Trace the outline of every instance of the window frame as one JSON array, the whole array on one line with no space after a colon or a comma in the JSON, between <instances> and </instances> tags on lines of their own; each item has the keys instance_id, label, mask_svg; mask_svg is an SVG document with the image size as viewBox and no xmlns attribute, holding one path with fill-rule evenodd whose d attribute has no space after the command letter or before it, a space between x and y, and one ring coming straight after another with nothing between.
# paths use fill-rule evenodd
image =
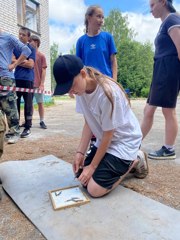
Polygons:
<instances>
[{"instance_id":1,"label":"window frame","mask_svg":"<svg viewBox=\"0 0 180 240\"><path fill-rule=\"evenodd\" d=\"M39 1L35 0L27 0L29 1L36 5L36 10L35 10L26 4L26 0L16 0L17 12L17 20L18 26L22 26L27 28L32 32L40 34L40 5ZM34 11L35 15L34 13L36 20L36 29L34 28L29 28L26 24L26 13L27 9L31 11L32 9L32 14Z\"/></svg>"}]
</instances>

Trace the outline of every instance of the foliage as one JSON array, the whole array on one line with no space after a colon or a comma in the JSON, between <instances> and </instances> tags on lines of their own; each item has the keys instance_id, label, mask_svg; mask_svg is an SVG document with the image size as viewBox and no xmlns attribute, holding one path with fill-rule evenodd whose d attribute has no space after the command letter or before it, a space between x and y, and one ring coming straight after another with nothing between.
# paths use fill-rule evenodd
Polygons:
<instances>
[{"instance_id":1,"label":"foliage","mask_svg":"<svg viewBox=\"0 0 180 240\"><path fill-rule=\"evenodd\" d=\"M70 54L75 55L76 53L76 49L74 43L71 50L70 48Z\"/></svg>"},{"instance_id":2,"label":"foliage","mask_svg":"<svg viewBox=\"0 0 180 240\"><path fill-rule=\"evenodd\" d=\"M153 60L153 53L151 44L148 42L144 44L134 40L136 33L127 25L129 25L127 16L123 16L119 10L112 10L109 15L105 20L103 30L109 32L113 35L117 49L118 55L117 53L118 71L118 82L120 82L125 89L129 89L133 96L140 96L147 97L147 89L149 89L150 84L152 76Z\"/></svg>"},{"instance_id":3,"label":"foliage","mask_svg":"<svg viewBox=\"0 0 180 240\"><path fill-rule=\"evenodd\" d=\"M56 84L55 81L53 74L53 67L54 63L57 58L59 54L58 53L59 45L57 43L53 43L50 48L50 58L51 74L51 89L53 92Z\"/></svg>"},{"instance_id":4,"label":"foliage","mask_svg":"<svg viewBox=\"0 0 180 240\"><path fill-rule=\"evenodd\" d=\"M128 16L123 16L119 9L113 9L105 19L104 25L102 30L109 32L113 35L117 49L118 75L118 82L120 82L125 89L129 89L131 93L131 96L138 97L147 97L151 81L153 68L153 55L154 55L151 44L149 42L143 43L145 44L135 41L136 33L129 26L128 20ZM54 90L55 83L52 71L53 66L54 62L58 55L58 44L54 42L50 49L51 61L51 70L52 90ZM75 46L73 45L71 51L70 49L70 54L75 54Z\"/></svg>"}]
</instances>

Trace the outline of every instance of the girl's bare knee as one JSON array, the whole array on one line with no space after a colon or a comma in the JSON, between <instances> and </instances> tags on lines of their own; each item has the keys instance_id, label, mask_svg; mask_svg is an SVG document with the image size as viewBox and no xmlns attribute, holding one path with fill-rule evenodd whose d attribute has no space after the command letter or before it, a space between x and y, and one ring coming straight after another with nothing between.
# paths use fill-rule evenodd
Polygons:
<instances>
[{"instance_id":1,"label":"girl's bare knee","mask_svg":"<svg viewBox=\"0 0 180 240\"><path fill-rule=\"evenodd\" d=\"M91 182L91 179L87 187L87 190L90 195L95 198L102 197L104 195L108 192L108 190L100 186L92 180Z\"/></svg>"}]
</instances>

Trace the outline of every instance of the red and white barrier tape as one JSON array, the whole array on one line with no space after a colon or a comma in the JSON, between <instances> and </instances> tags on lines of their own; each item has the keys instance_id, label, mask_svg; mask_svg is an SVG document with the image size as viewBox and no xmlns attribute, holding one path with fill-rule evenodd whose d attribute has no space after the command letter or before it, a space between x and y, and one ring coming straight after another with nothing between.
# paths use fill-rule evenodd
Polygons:
<instances>
[{"instance_id":1,"label":"red and white barrier tape","mask_svg":"<svg viewBox=\"0 0 180 240\"><path fill-rule=\"evenodd\" d=\"M13 86L15 87L5 86L0 85L0 90L11 91L27 92L30 93L43 93L45 95L51 95L54 94L50 91L35 89L23 88Z\"/></svg>"}]
</instances>

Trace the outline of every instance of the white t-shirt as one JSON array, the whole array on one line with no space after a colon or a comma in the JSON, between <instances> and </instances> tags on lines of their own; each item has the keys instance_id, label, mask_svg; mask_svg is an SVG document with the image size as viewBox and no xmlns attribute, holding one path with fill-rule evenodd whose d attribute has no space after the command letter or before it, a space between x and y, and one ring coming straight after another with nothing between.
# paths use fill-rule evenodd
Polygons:
<instances>
[{"instance_id":1,"label":"white t-shirt","mask_svg":"<svg viewBox=\"0 0 180 240\"><path fill-rule=\"evenodd\" d=\"M89 94L84 93L82 96L76 96L76 108L77 112L82 113L84 116L91 130L96 137L97 140L95 145L98 147L100 144L104 131L115 130L112 140L107 152L122 159L127 160L135 160L137 157L137 153L142 139L142 135L140 127L138 121L135 116L131 109L127 100L124 94L117 84L113 82L110 82L113 94L114 105L114 109L111 117L112 106L109 100L105 94L101 86L99 84L93 93Z\"/></svg>"}]
</instances>

